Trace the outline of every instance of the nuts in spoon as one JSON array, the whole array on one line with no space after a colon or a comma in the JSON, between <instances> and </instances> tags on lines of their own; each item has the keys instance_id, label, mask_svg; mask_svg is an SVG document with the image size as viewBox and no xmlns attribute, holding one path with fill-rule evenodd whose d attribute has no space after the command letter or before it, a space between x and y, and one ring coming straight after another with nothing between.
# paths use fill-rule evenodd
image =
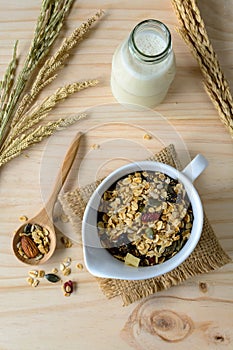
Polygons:
<instances>
[{"instance_id":1,"label":"nuts in spoon","mask_svg":"<svg viewBox=\"0 0 233 350\"><path fill-rule=\"evenodd\" d=\"M25 226L22 233L18 234L22 237L21 238L18 244L18 253L21 255L26 259L30 259L35 258L39 260L49 251L50 240L49 237L49 233L47 229L37 224L31 224L29 223L25 225Z\"/></svg>"},{"instance_id":2,"label":"nuts in spoon","mask_svg":"<svg viewBox=\"0 0 233 350\"><path fill-rule=\"evenodd\" d=\"M21 241L21 246L23 251L29 259L30 258L34 258L38 255L39 251L38 247L37 246L33 240L30 237L26 236L22 236Z\"/></svg>"}]
</instances>

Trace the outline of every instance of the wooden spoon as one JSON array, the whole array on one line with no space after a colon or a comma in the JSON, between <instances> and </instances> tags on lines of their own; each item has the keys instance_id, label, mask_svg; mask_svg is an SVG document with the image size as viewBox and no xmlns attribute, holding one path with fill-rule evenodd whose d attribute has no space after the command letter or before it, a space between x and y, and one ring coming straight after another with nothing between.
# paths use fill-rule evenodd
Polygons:
<instances>
[{"instance_id":1,"label":"wooden spoon","mask_svg":"<svg viewBox=\"0 0 233 350\"><path fill-rule=\"evenodd\" d=\"M33 218L29 219L22 225L18 228L14 234L12 246L13 246L13 250L17 258L21 261L27 264L34 265L42 264L46 262L52 255L56 247L56 234L53 222L52 216L55 202L56 202L57 196L61 189L68 175L75 158L80 142L81 133L79 132L75 137L70 146L66 154L62 165L58 173L57 177L55 181L54 187L48 200L44 207ZM19 234L25 231L23 230L27 224L36 224L45 229L49 232L48 236L49 240L49 249L48 253L45 253L41 259L38 259L38 255L27 259L26 257L20 254L19 244L21 244L22 235ZM24 235L24 242L26 237L28 237ZM29 245L31 243L29 239Z\"/></svg>"}]
</instances>

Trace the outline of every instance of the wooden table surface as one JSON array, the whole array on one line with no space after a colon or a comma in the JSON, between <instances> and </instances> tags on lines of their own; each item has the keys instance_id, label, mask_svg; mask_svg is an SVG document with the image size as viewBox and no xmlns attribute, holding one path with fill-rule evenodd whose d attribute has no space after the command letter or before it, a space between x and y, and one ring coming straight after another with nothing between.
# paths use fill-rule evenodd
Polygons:
<instances>
[{"instance_id":1,"label":"wooden table surface","mask_svg":"<svg viewBox=\"0 0 233 350\"><path fill-rule=\"evenodd\" d=\"M83 185L105 174L122 162L142 158L160 149L171 141L178 145L179 151L185 155L184 162L201 152L209 161L209 166L196 182L207 215L222 246L232 259L233 255L232 226L233 222L233 157L232 141L228 132L221 122L216 111L204 90L200 70L189 50L175 29L179 25L170 0L96 0L78 0L74 5L61 37L66 35L100 8L105 10L106 14L89 36L72 54L69 62L58 78L40 97L47 95L65 83L93 78L100 79L100 85L74 95L56 109L48 118L54 119L91 109L90 117L69 129L60 132L50 139L30 148L21 156L1 168L0 181L0 258L0 350L55 349L128 349L149 350L174 348L179 349L229 349L233 349L233 265L229 264L214 272L194 277L183 284L124 307L119 297L109 300L103 295L95 279L85 268L81 272L74 266L83 262L82 247L68 223L63 232L75 240L72 248L64 248L60 245L51 260L41 267L48 273L69 255L72 259L72 274L68 277L77 282L78 288L69 298L63 296L60 286L42 280L37 288L30 287L26 280L29 267L17 261L12 252L11 243L13 231L20 225L19 216L32 217L44 203L63 156L74 134L79 130L85 133L78 160L81 165L79 173L75 167L64 190L72 189L78 184ZM154 110L145 114L137 111L134 115L126 113L118 113L120 107L115 103L110 87L111 60L115 49L138 22L151 17L159 19L168 25L171 31L177 62L177 74L165 101ZM40 7L40 1L18 0L0 1L0 76L2 76L11 56L14 40L19 39L19 51L22 59L29 46ZM233 0L201 0L200 7L208 32L230 85L233 91L233 72L232 68L233 50ZM191 320L192 327L183 335L180 325L180 316ZM160 313L161 325L153 324L153 312ZM147 132L154 134L152 140L144 140L142 135ZM141 324L152 321L152 328L147 330ZM171 325L166 323L165 313L175 322ZM203 282L207 285L204 291L199 286ZM93 144L98 144L101 148L93 149ZM110 104L109 114L105 112Z\"/></svg>"}]
</instances>

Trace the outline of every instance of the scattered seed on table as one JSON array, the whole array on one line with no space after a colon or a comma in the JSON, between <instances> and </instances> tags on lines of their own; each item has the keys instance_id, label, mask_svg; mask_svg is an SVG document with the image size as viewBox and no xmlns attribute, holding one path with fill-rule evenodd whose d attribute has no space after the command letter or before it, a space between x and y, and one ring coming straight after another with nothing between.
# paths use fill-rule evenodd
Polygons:
<instances>
[{"instance_id":1,"label":"scattered seed on table","mask_svg":"<svg viewBox=\"0 0 233 350\"><path fill-rule=\"evenodd\" d=\"M40 282L38 279L35 279L32 284L32 287L37 287Z\"/></svg>"},{"instance_id":2,"label":"scattered seed on table","mask_svg":"<svg viewBox=\"0 0 233 350\"><path fill-rule=\"evenodd\" d=\"M81 263L79 263L76 265L77 269L82 270L83 270L83 264Z\"/></svg>"},{"instance_id":3,"label":"scattered seed on table","mask_svg":"<svg viewBox=\"0 0 233 350\"><path fill-rule=\"evenodd\" d=\"M56 282L60 281L60 277L54 274L48 273L49 274L45 274L44 278L45 277L48 281L52 283L56 283Z\"/></svg>"},{"instance_id":4,"label":"scattered seed on table","mask_svg":"<svg viewBox=\"0 0 233 350\"><path fill-rule=\"evenodd\" d=\"M71 273L71 269L68 267L66 267L63 271L63 275L66 276L70 275Z\"/></svg>"},{"instance_id":5,"label":"scattered seed on table","mask_svg":"<svg viewBox=\"0 0 233 350\"><path fill-rule=\"evenodd\" d=\"M73 244L68 237L62 236L61 239L61 243L66 247L64 248L68 248L72 247Z\"/></svg>"},{"instance_id":6,"label":"scattered seed on table","mask_svg":"<svg viewBox=\"0 0 233 350\"><path fill-rule=\"evenodd\" d=\"M32 285L34 281L35 280L31 277L29 277L28 276L27 281L30 286L32 286Z\"/></svg>"},{"instance_id":7,"label":"scattered seed on table","mask_svg":"<svg viewBox=\"0 0 233 350\"><path fill-rule=\"evenodd\" d=\"M145 135L144 133L143 139L147 140L151 140L152 138L152 136L150 134L146 133Z\"/></svg>"},{"instance_id":8,"label":"scattered seed on table","mask_svg":"<svg viewBox=\"0 0 233 350\"><path fill-rule=\"evenodd\" d=\"M70 266L72 261L73 260L69 257L66 257L63 261L63 263L65 266L66 267Z\"/></svg>"},{"instance_id":9,"label":"scattered seed on table","mask_svg":"<svg viewBox=\"0 0 233 350\"><path fill-rule=\"evenodd\" d=\"M91 147L92 150L96 150L100 148L100 145L96 144L93 144Z\"/></svg>"},{"instance_id":10,"label":"scattered seed on table","mask_svg":"<svg viewBox=\"0 0 233 350\"><path fill-rule=\"evenodd\" d=\"M38 275L38 271L36 270L32 270L28 272L29 276L33 278L36 278Z\"/></svg>"},{"instance_id":11,"label":"scattered seed on table","mask_svg":"<svg viewBox=\"0 0 233 350\"><path fill-rule=\"evenodd\" d=\"M43 270L39 270L38 273L38 278L43 278L45 275L45 271Z\"/></svg>"},{"instance_id":12,"label":"scattered seed on table","mask_svg":"<svg viewBox=\"0 0 233 350\"><path fill-rule=\"evenodd\" d=\"M24 215L19 217L19 221L24 222L26 222L28 220L27 216Z\"/></svg>"}]
</instances>

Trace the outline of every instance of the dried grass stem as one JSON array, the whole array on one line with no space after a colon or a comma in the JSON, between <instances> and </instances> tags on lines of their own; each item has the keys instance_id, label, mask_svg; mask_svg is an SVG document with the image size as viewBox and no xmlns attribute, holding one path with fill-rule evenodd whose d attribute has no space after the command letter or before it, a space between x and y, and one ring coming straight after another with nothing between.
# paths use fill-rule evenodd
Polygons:
<instances>
[{"instance_id":1,"label":"dried grass stem","mask_svg":"<svg viewBox=\"0 0 233 350\"><path fill-rule=\"evenodd\" d=\"M172 0L173 5L177 15L180 25L178 31L190 48L199 65L203 75L205 88L214 105L218 111L221 120L228 130L233 139L233 100L228 83L222 71L216 54L210 41L203 21L199 10L195 0Z\"/></svg>"},{"instance_id":2,"label":"dried grass stem","mask_svg":"<svg viewBox=\"0 0 233 350\"><path fill-rule=\"evenodd\" d=\"M88 80L80 82L75 82L59 88L52 94L44 99L41 103L37 104L36 100L40 92L47 86L57 77L59 69L63 67L65 62L69 56L71 51L85 36L90 30L92 26L102 15L104 11L99 11L93 16L76 28L70 36L64 40L60 47L53 56L47 59L37 73L34 81L30 87L27 87L27 82L32 78L39 63L45 57L54 41L58 35L63 24L66 15L70 10L73 0L43 0L40 14L38 18L33 40L21 71L16 79L17 57L17 41L14 47L13 57L0 84L0 166L17 156L25 149L31 145L39 142L61 128L67 127L78 121L84 117L84 115L64 118L41 125L40 122L45 119L55 106L73 94L89 87L97 86L98 80Z\"/></svg>"}]
</instances>

